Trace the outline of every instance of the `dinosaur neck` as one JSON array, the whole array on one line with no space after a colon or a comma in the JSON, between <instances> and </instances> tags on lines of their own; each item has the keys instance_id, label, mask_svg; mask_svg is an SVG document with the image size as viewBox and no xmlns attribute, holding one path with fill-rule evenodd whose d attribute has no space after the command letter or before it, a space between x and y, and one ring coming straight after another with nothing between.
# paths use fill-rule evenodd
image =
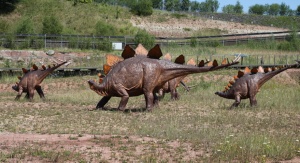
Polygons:
<instances>
[{"instance_id":1,"label":"dinosaur neck","mask_svg":"<svg viewBox=\"0 0 300 163\"><path fill-rule=\"evenodd\" d=\"M41 83L50 73L51 73L56 69L66 63L68 62L64 62L59 64L58 64L54 66L43 71L41 71L41 73L37 76L40 78L38 78Z\"/></svg>"},{"instance_id":2,"label":"dinosaur neck","mask_svg":"<svg viewBox=\"0 0 300 163\"><path fill-rule=\"evenodd\" d=\"M219 96L224 98L231 99L230 95L232 95L228 92L231 90L229 90L225 92L215 92L215 94Z\"/></svg>"},{"instance_id":3,"label":"dinosaur neck","mask_svg":"<svg viewBox=\"0 0 300 163\"><path fill-rule=\"evenodd\" d=\"M265 83L276 75L288 69L292 68L296 66L296 65L297 64L293 65L280 69L270 72L266 73L263 74L262 78L260 78L258 82L258 86L259 88Z\"/></svg>"},{"instance_id":4,"label":"dinosaur neck","mask_svg":"<svg viewBox=\"0 0 300 163\"><path fill-rule=\"evenodd\" d=\"M104 80L101 84L93 83L91 84L93 88L92 90L93 90L98 94L102 96L107 96L108 95L107 90L107 85L105 81Z\"/></svg>"}]
</instances>

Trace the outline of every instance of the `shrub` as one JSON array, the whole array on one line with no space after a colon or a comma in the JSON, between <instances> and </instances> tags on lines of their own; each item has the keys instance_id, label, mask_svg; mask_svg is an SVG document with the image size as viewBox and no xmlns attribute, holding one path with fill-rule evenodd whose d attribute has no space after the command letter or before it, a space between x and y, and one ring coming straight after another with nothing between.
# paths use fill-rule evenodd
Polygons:
<instances>
[{"instance_id":1,"label":"shrub","mask_svg":"<svg viewBox=\"0 0 300 163\"><path fill-rule=\"evenodd\" d=\"M154 36L153 36L146 32L148 31L145 30L139 30L135 36L134 38L134 42L137 44L142 43L145 48L149 49L154 46L155 40Z\"/></svg>"},{"instance_id":2,"label":"shrub","mask_svg":"<svg viewBox=\"0 0 300 163\"><path fill-rule=\"evenodd\" d=\"M110 39L104 39L102 40L101 40L97 43L96 48L99 50L107 51L108 52L112 51L113 46L112 48L112 42L108 40Z\"/></svg>"},{"instance_id":3,"label":"shrub","mask_svg":"<svg viewBox=\"0 0 300 163\"><path fill-rule=\"evenodd\" d=\"M18 24L16 31L17 34L32 34L34 31L34 29L32 21L28 18L24 19L23 22L22 20L20 24Z\"/></svg>"},{"instance_id":4,"label":"shrub","mask_svg":"<svg viewBox=\"0 0 300 163\"><path fill-rule=\"evenodd\" d=\"M192 37L194 38L191 38L190 43L191 47L196 47L197 43L197 42L196 38Z\"/></svg>"},{"instance_id":5,"label":"shrub","mask_svg":"<svg viewBox=\"0 0 300 163\"><path fill-rule=\"evenodd\" d=\"M0 33L7 33L9 28L9 24L5 21L4 20L0 20Z\"/></svg>"},{"instance_id":6,"label":"shrub","mask_svg":"<svg viewBox=\"0 0 300 163\"><path fill-rule=\"evenodd\" d=\"M63 30L63 26L62 25L58 20L56 17L52 16L48 17L45 17L42 24L43 24L42 33L45 34L61 34Z\"/></svg>"},{"instance_id":7,"label":"shrub","mask_svg":"<svg viewBox=\"0 0 300 163\"><path fill-rule=\"evenodd\" d=\"M117 34L115 33L116 29L115 27L102 21L99 21L96 23L95 30L96 35L107 36L111 36Z\"/></svg>"},{"instance_id":8,"label":"shrub","mask_svg":"<svg viewBox=\"0 0 300 163\"><path fill-rule=\"evenodd\" d=\"M137 2L132 4L131 8L131 12L136 15L141 16L147 16L152 15L153 11L152 5L152 1L150 0L141 0Z\"/></svg>"}]
</instances>

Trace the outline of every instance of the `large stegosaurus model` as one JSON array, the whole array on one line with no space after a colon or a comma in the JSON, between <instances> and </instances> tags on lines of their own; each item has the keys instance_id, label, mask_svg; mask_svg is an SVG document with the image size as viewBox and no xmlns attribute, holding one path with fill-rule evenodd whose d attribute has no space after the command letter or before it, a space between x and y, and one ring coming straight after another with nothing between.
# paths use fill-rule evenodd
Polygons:
<instances>
[{"instance_id":1,"label":"large stegosaurus model","mask_svg":"<svg viewBox=\"0 0 300 163\"><path fill-rule=\"evenodd\" d=\"M273 68L274 69L268 68L263 69L260 65L260 67L251 69L251 71L247 66L244 71L238 71L238 75L234 76L234 80L229 81L229 84L226 86L224 91L220 92L216 92L215 94L221 97L229 99L234 99L235 101L230 108L236 107L240 104L241 100L241 99L245 99L249 98L250 100L250 105L252 106L256 106L257 104L256 95L260 90L264 83L268 81L273 77L278 74L288 69L293 68L299 67L299 60L298 62L297 60L298 64L288 65L279 69Z\"/></svg>"},{"instance_id":2,"label":"large stegosaurus model","mask_svg":"<svg viewBox=\"0 0 300 163\"><path fill-rule=\"evenodd\" d=\"M174 78L181 76L195 73L199 73L211 71L230 66L238 63L238 61L234 61L230 63L223 65L218 66L217 61L214 62L213 66L209 66L199 67L184 65L176 64L169 61L163 60L158 60L162 55L159 45L157 45L149 51L147 57L143 56L135 55L135 51L131 47L127 45L124 49L122 56L124 59L124 61L119 62L113 66L100 84L98 82L91 80L88 81L90 88L98 94L104 97L97 103L96 109L102 109L106 103L110 100L111 97L122 97L117 110L124 111L127 104L130 96L138 96L144 94L146 102L146 110L151 111L154 105L158 103L158 99L156 93L166 82Z\"/></svg>"}]
</instances>

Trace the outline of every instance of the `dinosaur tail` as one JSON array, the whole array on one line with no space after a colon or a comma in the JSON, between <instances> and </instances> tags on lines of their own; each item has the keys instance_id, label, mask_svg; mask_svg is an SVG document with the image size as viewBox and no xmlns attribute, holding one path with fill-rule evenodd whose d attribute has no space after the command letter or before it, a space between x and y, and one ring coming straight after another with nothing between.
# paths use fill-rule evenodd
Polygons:
<instances>
[{"instance_id":1,"label":"dinosaur tail","mask_svg":"<svg viewBox=\"0 0 300 163\"><path fill-rule=\"evenodd\" d=\"M63 62L52 67L50 67L47 69L43 71L44 72L40 74L42 75L39 75L39 80L42 81L51 73L56 69L63 65L67 63L67 61L66 61L64 62Z\"/></svg>"},{"instance_id":2,"label":"dinosaur tail","mask_svg":"<svg viewBox=\"0 0 300 163\"><path fill-rule=\"evenodd\" d=\"M283 68L279 69L266 73L265 74L259 81L258 84L260 87L269 80L278 74L288 69L295 68L299 66L299 64L293 64L295 65L290 65Z\"/></svg>"}]
</instances>

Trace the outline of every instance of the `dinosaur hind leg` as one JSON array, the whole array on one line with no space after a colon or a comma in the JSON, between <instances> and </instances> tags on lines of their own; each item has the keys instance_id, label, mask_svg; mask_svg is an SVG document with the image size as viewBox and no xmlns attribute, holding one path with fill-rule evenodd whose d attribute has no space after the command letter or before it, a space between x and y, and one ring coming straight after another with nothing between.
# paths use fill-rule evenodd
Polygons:
<instances>
[{"instance_id":1,"label":"dinosaur hind leg","mask_svg":"<svg viewBox=\"0 0 300 163\"><path fill-rule=\"evenodd\" d=\"M152 92L150 90L149 92L145 92L144 94L146 102L146 109L149 111L151 111L154 105L153 101L154 103L154 96Z\"/></svg>"},{"instance_id":2,"label":"dinosaur hind leg","mask_svg":"<svg viewBox=\"0 0 300 163\"><path fill-rule=\"evenodd\" d=\"M108 101L110 100L111 96L104 96L98 103L96 107L96 109L103 109L103 108Z\"/></svg>"},{"instance_id":3,"label":"dinosaur hind leg","mask_svg":"<svg viewBox=\"0 0 300 163\"><path fill-rule=\"evenodd\" d=\"M34 91L34 89L32 88L28 88L29 97L29 101L33 101Z\"/></svg>"},{"instance_id":4,"label":"dinosaur hind leg","mask_svg":"<svg viewBox=\"0 0 300 163\"><path fill-rule=\"evenodd\" d=\"M42 90L41 86L36 86L36 90L38 93L40 97L40 98L44 100L45 98L44 94Z\"/></svg>"},{"instance_id":5,"label":"dinosaur hind leg","mask_svg":"<svg viewBox=\"0 0 300 163\"><path fill-rule=\"evenodd\" d=\"M118 110L123 111L125 111L125 108L127 104L129 99L129 95L125 89L123 87L119 92L122 97L121 96L121 100L118 107Z\"/></svg>"},{"instance_id":6,"label":"dinosaur hind leg","mask_svg":"<svg viewBox=\"0 0 300 163\"><path fill-rule=\"evenodd\" d=\"M257 101L255 96L251 96L250 99L250 103L251 107L256 106L257 106Z\"/></svg>"},{"instance_id":7,"label":"dinosaur hind leg","mask_svg":"<svg viewBox=\"0 0 300 163\"><path fill-rule=\"evenodd\" d=\"M240 95L236 95L235 97L235 101L230 108L231 109L234 107L238 107L239 103L240 105L241 100Z\"/></svg>"}]
</instances>

